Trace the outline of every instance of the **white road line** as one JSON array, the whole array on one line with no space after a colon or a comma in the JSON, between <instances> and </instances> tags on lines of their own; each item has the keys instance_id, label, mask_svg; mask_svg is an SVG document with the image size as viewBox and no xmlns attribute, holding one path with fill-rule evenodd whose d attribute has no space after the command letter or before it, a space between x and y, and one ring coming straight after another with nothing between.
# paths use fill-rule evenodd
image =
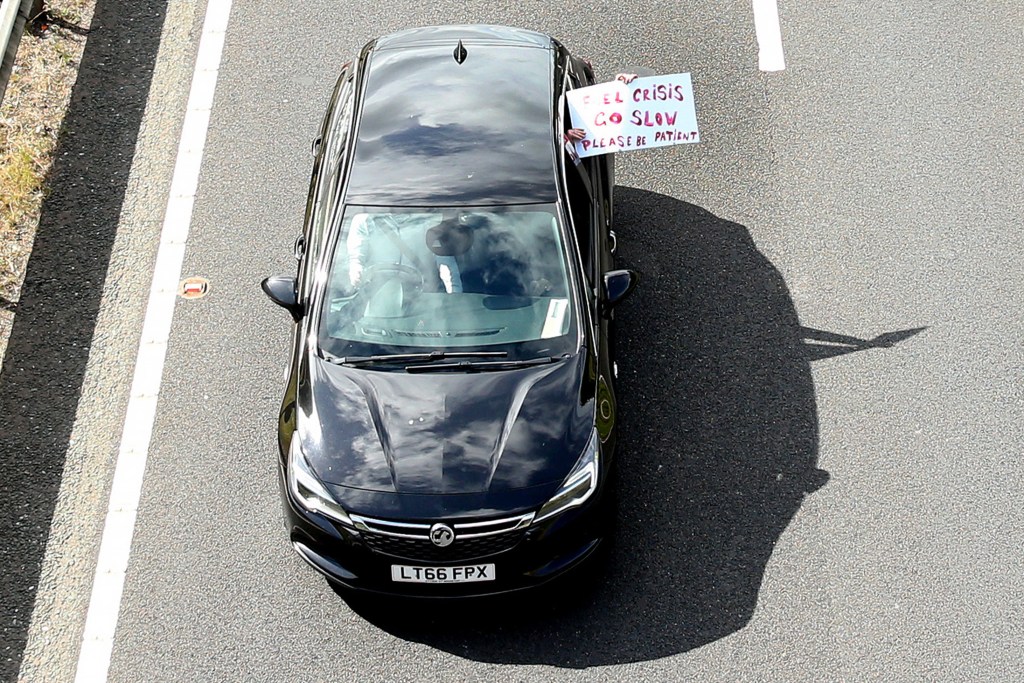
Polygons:
<instances>
[{"instance_id":1,"label":"white road line","mask_svg":"<svg viewBox=\"0 0 1024 683\"><path fill-rule=\"evenodd\" d=\"M192 211L232 0L209 0L205 17L165 215L153 278L119 450L75 678L76 683L98 683L107 679L145 468L155 415L167 345Z\"/></svg>"},{"instance_id":2,"label":"white road line","mask_svg":"<svg viewBox=\"0 0 1024 683\"><path fill-rule=\"evenodd\" d=\"M785 69L785 61L783 51L780 23L777 4L777 0L752 0L759 52L758 57L760 71L780 71Z\"/></svg>"}]
</instances>

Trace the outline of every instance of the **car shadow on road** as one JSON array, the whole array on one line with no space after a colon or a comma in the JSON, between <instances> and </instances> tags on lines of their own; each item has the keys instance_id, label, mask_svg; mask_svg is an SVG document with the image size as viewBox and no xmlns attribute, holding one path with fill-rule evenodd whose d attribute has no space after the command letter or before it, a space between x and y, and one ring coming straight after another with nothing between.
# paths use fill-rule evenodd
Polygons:
<instances>
[{"instance_id":1,"label":"car shadow on road","mask_svg":"<svg viewBox=\"0 0 1024 683\"><path fill-rule=\"evenodd\" d=\"M757 248L746 228L672 197L621 186L617 191L616 223L622 264L642 272L641 286L618 311L619 501L615 541L603 562L576 581L569 580L538 594L455 604L349 600L358 613L392 634L474 660L578 668L650 660L688 651L736 632L748 623L756 606L765 568L777 541L807 496L826 484L829 474L818 468L818 421L810 361L859 350L889 346L921 330L910 330L869 340L802 327L782 275Z\"/></svg>"}]
</instances>

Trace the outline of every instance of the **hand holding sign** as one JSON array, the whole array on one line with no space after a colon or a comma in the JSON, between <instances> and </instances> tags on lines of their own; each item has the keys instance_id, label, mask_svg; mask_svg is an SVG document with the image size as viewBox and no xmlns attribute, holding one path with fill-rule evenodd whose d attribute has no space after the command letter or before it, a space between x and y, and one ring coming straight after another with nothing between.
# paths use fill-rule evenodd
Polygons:
<instances>
[{"instance_id":1,"label":"hand holding sign","mask_svg":"<svg viewBox=\"0 0 1024 683\"><path fill-rule=\"evenodd\" d=\"M570 91L566 95L573 128L582 130L585 134L582 140L573 140L579 157L677 144L699 142L691 78L689 73L632 79L627 83L623 79Z\"/></svg>"}]
</instances>

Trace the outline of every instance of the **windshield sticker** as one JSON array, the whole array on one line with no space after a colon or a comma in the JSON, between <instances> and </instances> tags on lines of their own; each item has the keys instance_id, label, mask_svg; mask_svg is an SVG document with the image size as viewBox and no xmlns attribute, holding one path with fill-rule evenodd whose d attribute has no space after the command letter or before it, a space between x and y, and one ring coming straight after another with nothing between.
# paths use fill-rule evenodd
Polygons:
<instances>
[{"instance_id":1,"label":"windshield sticker","mask_svg":"<svg viewBox=\"0 0 1024 683\"><path fill-rule=\"evenodd\" d=\"M550 300L548 309L541 335L541 339L545 339L559 336L564 333L563 328L568 308L568 299L562 298L554 298Z\"/></svg>"}]
</instances>

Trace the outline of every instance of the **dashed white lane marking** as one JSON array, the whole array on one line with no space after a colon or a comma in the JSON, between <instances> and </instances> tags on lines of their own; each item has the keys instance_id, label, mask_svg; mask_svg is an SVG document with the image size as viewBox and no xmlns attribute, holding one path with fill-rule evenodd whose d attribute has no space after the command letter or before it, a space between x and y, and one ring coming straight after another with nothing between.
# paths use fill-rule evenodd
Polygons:
<instances>
[{"instance_id":1,"label":"dashed white lane marking","mask_svg":"<svg viewBox=\"0 0 1024 683\"><path fill-rule=\"evenodd\" d=\"M98 683L107 679L145 468L152 431L176 296L207 133L232 0L208 0L162 231L113 481L76 673L76 683Z\"/></svg>"},{"instance_id":2,"label":"dashed white lane marking","mask_svg":"<svg viewBox=\"0 0 1024 683\"><path fill-rule=\"evenodd\" d=\"M780 71L785 69L785 65L777 0L752 0L755 23L755 27L759 50L758 58L760 71Z\"/></svg>"}]
</instances>

